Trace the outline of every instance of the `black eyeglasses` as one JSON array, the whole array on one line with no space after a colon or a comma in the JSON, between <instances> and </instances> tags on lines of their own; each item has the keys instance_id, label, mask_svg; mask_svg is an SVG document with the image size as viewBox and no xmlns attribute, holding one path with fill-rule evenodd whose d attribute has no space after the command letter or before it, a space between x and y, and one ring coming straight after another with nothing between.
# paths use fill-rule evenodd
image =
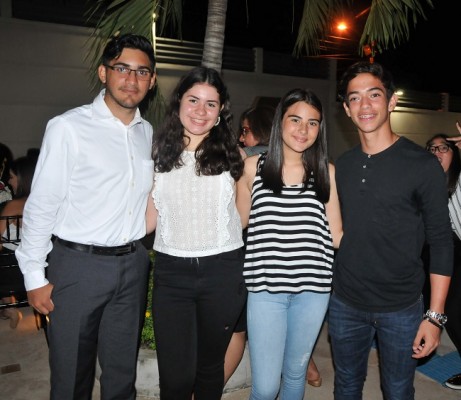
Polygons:
<instances>
[{"instance_id":1,"label":"black eyeglasses","mask_svg":"<svg viewBox=\"0 0 461 400\"><path fill-rule=\"evenodd\" d=\"M451 146L444 144L442 144L437 146L431 145L433 146L428 146L427 149L429 151L433 154L436 154L437 151L441 153L445 153L449 151L450 147Z\"/></svg>"},{"instance_id":2,"label":"black eyeglasses","mask_svg":"<svg viewBox=\"0 0 461 400\"><path fill-rule=\"evenodd\" d=\"M112 66L104 64L104 66L112 70L121 76L126 78L132 73L130 72L134 72L137 79L141 81L146 81L151 79L152 73L149 69L131 69L127 67L122 65L118 65Z\"/></svg>"}]
</instances>

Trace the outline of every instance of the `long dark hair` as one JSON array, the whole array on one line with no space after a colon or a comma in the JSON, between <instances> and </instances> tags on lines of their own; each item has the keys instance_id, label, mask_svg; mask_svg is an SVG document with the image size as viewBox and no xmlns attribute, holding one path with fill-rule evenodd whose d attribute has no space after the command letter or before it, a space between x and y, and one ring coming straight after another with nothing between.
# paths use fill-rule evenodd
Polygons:
<instances>
[{"instance_id":1,"label":"long dark hair","mask_svg":"<svg viewBox=\"0 0 461 400\"><path fill-rule=\"evenodd\" d=\"M32 181L35 170L37 159L32 157L28 157L19 157L11 162L10 169L17 177L18 182L16 191L13 195L14 198L23 198L29 196L31 189Z\"/></svg>"},{"instance_id":2,"label":"long dark hair","mask_svg":"<svg viewBox=\"0 0 461 400\"><path fill-rule=\"evenodd\" d=\"M179 116L180 102L185 92L197 83L206 83L216 88L222 107L219 124L213 127L207 137L206 136L195 151L197 175L218 175L228 170L235 181L239 179L243 172L243 161L239 151L237 136L232 129L232 115L230 111L230 101L227 89L218 72L212 68L202 67L195 67L182 77L172 94L164 122L154 137L152 155L155 165L155 172L168 172L175 168L183 166L181 155L187 146L185 142L184 128L181 123Z\"/></svg>"},{"instance_id":3,"label":"long dark hair","mask_svg":"<svg viewBox=\"0 0 461 400\"><path fill-rule=\"evenodd\" d=\"M461 158L459 150L455 143L456 142L445 140L450 137L443 133L438 133L431 137L426 143L426 149L429 150L429 147L433 145L433 141L436 139L442 139L447 146L452 150L452 160L447 171L446 170L447 182L448 196L451 197L455 190L458 183L459 176L461 172Z\"/></svg>"},{"instance_id":4,"label":"long dark hair","mask_svg":"<svg viewBox=\"0 0 461 400\"><path fill-rule=\"evenodd\" d=\"M302 153L302 159L305 170L303 184L303 191L307 190L311 176L313 179L314 189L320 201L324 203L328 202L330 191L329 164L327 147L326 126L321 102L314 92L310 90L300 89L293 89L286 94L281 100L278 105L275 112L266 160L261 171L261 176L264 187L276 193L281 193L283 185L283 153L282 124L283 118L289 107L298 102L304 102L318 110L321 116L319 131L316 141L307 149Z\"/></svg>"}]
</instances>

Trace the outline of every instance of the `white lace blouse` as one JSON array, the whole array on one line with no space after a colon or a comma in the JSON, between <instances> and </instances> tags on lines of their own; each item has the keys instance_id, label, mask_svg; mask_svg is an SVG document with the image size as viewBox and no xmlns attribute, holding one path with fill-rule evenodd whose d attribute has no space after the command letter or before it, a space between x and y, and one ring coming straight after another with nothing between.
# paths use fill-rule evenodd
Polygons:
<instances>
[{"instance_id":1,"label":"white lace blouse","mask_svg":"<svg viewBox=\"0 0 461 400\"><path fill-rule=\"evenodd\" d=\"M159 213L155 235L154 250L178 257L200 257L213 255L237 249L243 246L241 221L235 203L235 182L228 171L216 176L197 176L195 172L195 161L194 152L183 152L184 166L166 173L156 173L153 194L154 201Z\"/></svg>"}]
</instances>

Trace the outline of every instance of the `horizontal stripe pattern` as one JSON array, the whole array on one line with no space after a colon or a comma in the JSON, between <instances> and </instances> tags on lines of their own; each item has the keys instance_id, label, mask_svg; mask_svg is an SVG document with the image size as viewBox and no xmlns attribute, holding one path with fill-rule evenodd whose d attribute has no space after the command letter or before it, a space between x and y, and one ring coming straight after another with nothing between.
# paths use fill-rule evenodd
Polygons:
<instances>
[{"instance_id":1,"label":"horizontal stripe pattern","mask_svg":"<svg viewBox=\"0 0 461 400\"><path fill-rule=\"evenodd\" d=\"M257 292L261 291L297 293L304 291L331 292L332 268L334 253L331 234L326 216L324 204L319 201L311 185L305 192L301 192L302 185L287 186L283 187L281 195L262 188L262 182L258 173L254 181L252 193L252 208L250 213L244 270L245 281L249 291Z\"/></svg>"}]
</instances>

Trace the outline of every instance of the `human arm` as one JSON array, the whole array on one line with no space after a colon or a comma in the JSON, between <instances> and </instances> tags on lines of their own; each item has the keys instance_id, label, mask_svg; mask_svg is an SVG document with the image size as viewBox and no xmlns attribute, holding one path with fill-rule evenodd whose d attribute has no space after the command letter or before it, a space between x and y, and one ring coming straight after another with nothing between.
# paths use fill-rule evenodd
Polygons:
<instances>
[{"instance_id":1,"label":"human arm","mask_svg":"<svg viewBox=\"0 0 461 400\"><path fill-rule=\"evenodd\" d=\"M16 255L21 270L24 276L25 288L29 291L43 287L49 284L45 276L46 258L52 247L51 238L57 219L58 212L66 196L70 175L75 163L77 145L72 139L72 135L69 128L57 117L48 123L33 180L31 192L24 206L20 246L16 249Z\"/></svg>"},{"instance_id":2,"label":"human arm","mask_svg":"<svg viewBox=\"0 0 461 400\"><path fill-rule=\"evenodd\" d=\"M423 319L419 328L413 344L413 358L422 358L432 353L439 345L442 330L431 322ZM430 310L443 314L444 312L445 301L450 282L450 277L431 273L430 278L431 293L430 296Z\"/></svg>"},{"instance_id":3,"label":"human arm","mask_svg":"<svg viewBox=\"0 0 461 400\"><path fill-rule=\"evenodd\" d=\"M330 228L331 233L333 238L333 244L334 248L338 248L343 234L341 213L339 199L336 186L335 173L335 168L333 164L329 164L330 186L330 194L329 201L325 205L326 213Z\"/></svg>"},{"instance_id":4,"label":"human arm","mask_svg":"<svg viewBox=\"0 0 461 400\"><path fill-rule=\"evenodd\" d=\"M155 206L154 204L152 191L151 191L148 196L146 212L146 234L150 234L151 233L155 230L157 222L158 215L158 211Z\"/></svg>"},{"instance_id":5,"label":"human arm","mask_svg":"<svg viewBox=\"0 0 461 400\"><path fill-rule=\"evenodd\" d=\"M248 224L251 207L251 197L252 187L254 179L256 172L257 162L260 156L253 156L245 159L244 171L243 174L237 182L237 191L236 202L237 208L241 218L242 228L245 229Z\"/></svg>"},{"instance_id":6,"label":"human arm","mask_svg":"<svg viewBox=\"0 0 461 400\"><path fill-rule=\"evenodd\" d=\"M446 140L455 142L455 145L459 148L461 148L461 125L457 120L456 122L456 127L460 135L455 137L448 137Z\"/></svg>"},{"instance_id":7,"label":"human arm","mask_svg":"<svg viewBox=\"0 0 461 400\"><path fill-rule=\"evenodd\" d=\"M444 314L445 300L447 295L453 269L453 240L448 208L448 200L445 175L439 167L431 166L428 162L428 167L423 175L422 184L419 193L421 208L424 221L426 242L429 246L430 261L429 268L429 275L431 291L430 296L430 310L440 314ZM413 344L414 358L422 358L433 352L440 343L441 328L437 326L437 322L429 321L422 319ZM431 163L434 164L434 160L430 159Z\"/></svg>"},{"instance_id":8,"label":"human arm","mask_svg":"<svg viewBox=\"0 0 461 400\"><path fill-rule=\"evenodd\" d=\"M30 306L42 314L47 315L54 310L54 304L51 298L51 294L54 286L50 283L47 283L46 285L39 288L27 291L28 302Z\"/></svg>"}]
</instances>

